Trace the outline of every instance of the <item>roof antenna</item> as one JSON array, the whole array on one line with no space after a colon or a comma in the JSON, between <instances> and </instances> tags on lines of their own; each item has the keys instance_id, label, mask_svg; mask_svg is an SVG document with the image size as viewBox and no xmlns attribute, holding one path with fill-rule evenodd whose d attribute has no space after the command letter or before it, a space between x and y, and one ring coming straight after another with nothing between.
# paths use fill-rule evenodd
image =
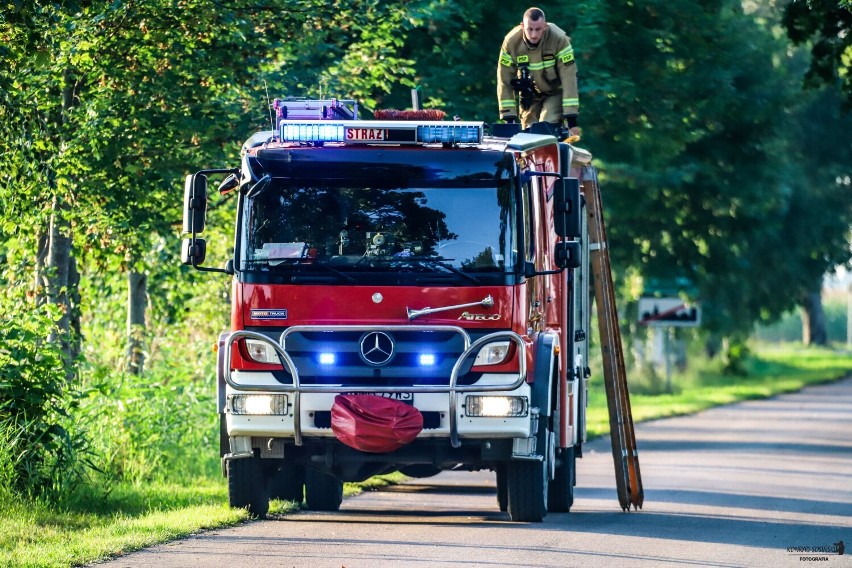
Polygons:
<instances>
[{"instance_id":1,"label":"roof antenna","mask_svg":"<svg viewBox=\"0 0 852 568\"><path fill-rule=\"evenodd\" d=\"M276 130L275 125L272 106L270 102L267 83L266 79L263 80L266 93L267 104L268 108L271 126L271 130L274 132Z\"/></svg>"}]
</instances>

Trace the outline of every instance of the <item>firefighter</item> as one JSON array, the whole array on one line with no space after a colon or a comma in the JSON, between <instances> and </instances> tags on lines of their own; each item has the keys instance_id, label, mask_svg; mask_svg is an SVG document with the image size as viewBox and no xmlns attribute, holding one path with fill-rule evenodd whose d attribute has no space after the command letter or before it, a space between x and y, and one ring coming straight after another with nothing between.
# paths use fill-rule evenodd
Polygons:
<instances>
[{"instance_id":1,"label":"firefighter","mask_svg":"<svg viewBox=\"0 0 852 568\"><path fill-rule=\"evenodd\" d=\"M578 134L577 123L579 104L574 53L569 38L558 26L546 22L544 11L533 6L524 13L522 23L511 30L504 38L497 67L497 93L500 117L508 122L514 122L520 117L522 127L527 128L534 122L544 121L567 126L572 135Z\"/></svg>"}]
</instances>

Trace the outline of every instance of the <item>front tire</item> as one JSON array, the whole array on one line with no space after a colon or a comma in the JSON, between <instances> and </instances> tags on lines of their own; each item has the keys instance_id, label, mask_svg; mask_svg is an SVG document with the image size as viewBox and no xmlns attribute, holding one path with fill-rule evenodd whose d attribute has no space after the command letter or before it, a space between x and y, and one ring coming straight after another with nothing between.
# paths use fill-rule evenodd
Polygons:
<instances>
[{"instance_id":1,"label":"front tire","mask_svg":"<svg viewBox=\"0 0 852 568\"><path fill-rule=\"evenodd\" d=\"M305 500L308 509L316 511L325 511L334 512L338 511L342 502L343 492L343 482L330 475L313 470L305 470Z\"/></svg>"},{"instance_id":2,"label":"front tire","mask_svg":"<svg viewBox=\"0 0 852 568\"><path fill-rule=\"evenodd\" d=\"M497 491L497 499L500 512L506 512L508 508L508 464L500 464L495 467Z\"/></svg>"},{"instance_id":3,"label":"front tire","mask_svg":"<svg viewBox=\"0 0 852 568\"><path fill-rule=\"evenodd\" d=\"M269 500L265 490L263 468L259 456L248 458L234 459L227 461L227 468L229 499L230 506L236 508L247 508L249 515L255 517L264 518L269 508Z\"/></svg>"},{"instance_id":4,"label":"front tire","mask_svg":"<svg viewBox=\"0 0 852 568\"><path fill-rule=\"evenodd\" d=\"M511 520L515 522L542 522L548 511L548 492L551 462L550 451L545 451L542 460L515 460L507 463L508 505L507 509ZM550 435L547 431L544 448L548 448Z\"/></svg>"},{"instance_id":5,"label":"front tire","mask_svg":"<svg viewBox=\"0 0 852 568\"><path fill-rule=\"evenodd\" d=\"M569 512L574 502L574 492L576 460L575 447L561 449L557 461L555 475L549 486L548 505L549 510L553 512Z\"/></svg>"}]
</instances>

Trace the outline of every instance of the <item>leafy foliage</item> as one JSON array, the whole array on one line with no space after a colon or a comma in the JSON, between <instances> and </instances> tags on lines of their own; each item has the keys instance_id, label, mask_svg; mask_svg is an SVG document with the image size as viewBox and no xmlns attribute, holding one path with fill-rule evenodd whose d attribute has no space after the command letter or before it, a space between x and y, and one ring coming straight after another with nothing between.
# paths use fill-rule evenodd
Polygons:
<instances>
[{"instance_id":1,"label":"leafy foliage","mask_svg":"<svg viewBox=\"0 0 852 568\"><path fill-rule=\"evenodd\" d=\"M84 383L92 388L76 413L92 420L107 472L112 478L149 479L179 471L199 473L197 469L166 462L164 448L178 456L208 442L204 418L209 416L209 367L203 374L178 356L185 343L173 335L179 327L160 333L161 325L185 320L187 306L210 293L210 282L194 287L198 274L189 275L177 262L174 228L180 217L181 178L186 171L235 160L245 134L265 127L268 117L262 104L268 82L274 95L309 94L342 78L353 95L366 100L409 74L407 61L394 55L405 36L398 33L417 22L401 5L374 1L336 2L272 0L221 3L214 0L189 0L178 4L163 0L141 3L68 2L58 3L27 0L10 4L0 14L0 115L5 127L0 138L0 165L7 174L0 183L0 203L5 211L0 234L16 243L17 264L28 276L40 270L41 241L55 201L62 203L80 266L85 270L83 327L88 339ZM156 375L131 380L108 369L122 364L123 349L121 273L129 269L151 272L154 335L147 348L158 366ZM71 396L70 384L37 365L25 374L16 365L8 369L10 380L41 385L52 398ZM194 309L192 329L210 331L202 319L213 310L217 327L222 327L227 309L220 309L227 287L221 285L220 303L205 301ZM18 404L8 406L7 422L22 430L30 415ZM213 231L212 249L227 253L229 236ZM50 353L51 346L39 341L27 355ZM17 290L33 292L25 277L16 280ZM225 218L233 212L226 204L211 215ZM15 307L26 311L38 292ZM115 302L103 301L115 292Z\"/></svg>"},{"instance_id":2,"label":"leafy foliage","mask_svg":"<svg viewBox=\"0 0 852 568\"><path fill-rule=\"evenodd\" d=\"M54 499L69 494L84 475L89 456L88 441L74 423L72 414L78 407L77 393L65 387L65 374L60 351L56 344L47 342L47 336L54 328L57 314L46 306L38 310L10 311L8 305L0 305L0 487L15 494Z\"/></svg>"},{"instance_id":3,"label":"leafy foliage","mask_svg":"<svg viewBox=\"0 0 852 568\"><path fill-rule=\"evenodd\" d=\"M786 7L783 21L790 39L797 44L810 43L812 57L810 67L804 77L806 85L813 87L825 85L833 86L841 82L847 108L852 108L852 3L846 0L838 2L831 0L793 0Z\"/></svg>"}]
</instances>

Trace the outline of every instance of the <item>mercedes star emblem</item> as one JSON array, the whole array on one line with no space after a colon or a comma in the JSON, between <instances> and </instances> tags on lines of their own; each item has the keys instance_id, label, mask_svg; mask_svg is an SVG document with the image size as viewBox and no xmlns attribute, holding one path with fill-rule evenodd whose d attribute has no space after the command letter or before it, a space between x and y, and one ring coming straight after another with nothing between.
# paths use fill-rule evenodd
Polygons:
<instances>
[{"instance_id":1,"label":"mercedes star emblem","mask_svg":"<svg viewBox=\"0 0 852 568\"><path fill-rule=\"evenodd\" d=\"M378 366L386 364L392 357L394 350L394 345L392 339L388 334L381 332L371 332L364 335L360 343L360 351L362 359L370 365Z\"/></svg>"}]
</instances>

